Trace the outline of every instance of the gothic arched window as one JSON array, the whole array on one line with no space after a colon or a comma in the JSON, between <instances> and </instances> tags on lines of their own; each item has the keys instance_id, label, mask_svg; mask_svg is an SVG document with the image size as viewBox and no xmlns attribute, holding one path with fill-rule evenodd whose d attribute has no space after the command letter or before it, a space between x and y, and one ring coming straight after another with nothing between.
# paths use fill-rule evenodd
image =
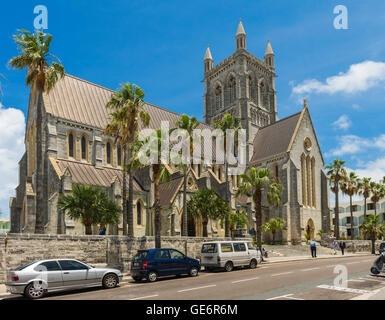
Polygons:
<instances>
[{"instance_id":1,"label":"gothic arched window","mask_svg":"<svg viewBox=\"0 0 385 320\"><path fill-rule=\"evenodd\" d=\"M236 82L234 76L231 76L228 83L229 99L229 103L231 104L235 102L236 96Z\"/></svg>"},{"instance_id":2,"label":"gothic arched window","mask_svg":"<svg viewBox=\"0 0 385 320\"><path fill-rule=\"evenodd\" d=\"M107 164L112 164L112 147L110 142L107 142L106 147L106 160Z\"/></svg>"},{"instance_id":3,"label":"gothic arched window","mask_svg":"<svg viewBox=\"0 0 385 320\"><path fill-rule=\"evenodd\" d=\"M122 166L122 157L121 148L122 147L118 146L117 151L117 163L118 161L117 165L119 166Z\"/></svg>"},{"instance_id":4,"label":"gothic arched window","mask_svg":"<svg viewBox=\"0 0 385 320\"><path fill-rule=\"evenodd\" d=\"M82 136L81 141L81 157L83 160L87 160L87 140L85 136Z\"/></svg>"},{"instance_id":5,"label":"gothic arched window","mask_svg":"<svg viewBox=\"0 0 385 320\"><path fill-rule=\"evenodd\" d=\"M254 100L254 95L253 84L253 80L251 75L249 75L248 78L248 92L249 98L250 100Z\"/></svg>"},{"instance_id":6,"label":"gothic arched window","mask_svg":"<svg viewBox=\"0 0 385 320\"><path fill-rule=\"evenodd\" d=\"M74 135L73 133L69 133L68 138L68 153L69 157L75 157L75 144L74 144L75 142Z\"/></svg>"},{"instance_id":7,"label":"gothic arched window","mask_svg":"<svg viewBox=\"0 0 385 320\"><path fill-rule=\"evenodd\" d=\"M139 200L137 203L137 224L140 225L142 224L142 212L141 203Z\"/></svg>"},{"instance_id":8,"label":"gothic arched window","mask_svg":"<svg viewBox=\"0 0 385 320\"><path fill-rule=\"evenodd\" d=\"M221 108L222 106L222 89L220 85L218 85L215 90L215 105L217 110Z\"/></svg>"}]
</instances>

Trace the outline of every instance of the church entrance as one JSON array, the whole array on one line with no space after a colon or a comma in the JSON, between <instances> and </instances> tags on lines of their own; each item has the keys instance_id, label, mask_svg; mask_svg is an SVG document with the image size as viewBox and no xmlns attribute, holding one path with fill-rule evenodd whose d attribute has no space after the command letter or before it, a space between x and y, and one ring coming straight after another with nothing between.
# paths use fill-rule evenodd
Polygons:
<instances>
[{"instance_id":1,"label":"church entrance","mask_svg":"<svg viewBox=\"0 0 385 320\"><path fill-rule=\"evenodd\" d=\"M315 229L313 220L310 218L307 223L306 229L306 233L310 236L309 239L312 240L314 239L314 233Z\"/></svg>"}]
</instances>

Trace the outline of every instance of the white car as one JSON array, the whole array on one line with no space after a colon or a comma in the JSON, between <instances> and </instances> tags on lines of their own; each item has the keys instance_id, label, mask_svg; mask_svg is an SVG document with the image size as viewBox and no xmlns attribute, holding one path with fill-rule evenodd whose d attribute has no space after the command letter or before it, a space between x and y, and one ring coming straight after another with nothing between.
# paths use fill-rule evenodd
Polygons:
<instances>
[{"instance_id":1,"label":"white car","mask_svg":"<svg viewBox=\"0 0 385 320\"><path fill-rule=\"evenodd\" d=\"M224 268L226 272L232 271L234 267L248 267L254 269L263 260L260 252L251 241L214 241L212 242L206 242L202 244L201 253L201 266L204 266L207 271L216 268Z\"/></svg>"},{"instance_id":2,"label":"white car","mask_svg":"<svg viewBox=\"0 0 385 320\"><path fill-rule=\"evenodd\" d=\"M7 291L13 294L21 294L32 299L37 299L42 297L47 292L70 290L89 287L102 286L105 288L112 288L116 287L123 277L121 270L106 268L96 268L87 265L77 260L71 259L52 259L46 260L35 261L16 270L7 272L7 281L6 283Z\"/></svg>"}]
</instances>

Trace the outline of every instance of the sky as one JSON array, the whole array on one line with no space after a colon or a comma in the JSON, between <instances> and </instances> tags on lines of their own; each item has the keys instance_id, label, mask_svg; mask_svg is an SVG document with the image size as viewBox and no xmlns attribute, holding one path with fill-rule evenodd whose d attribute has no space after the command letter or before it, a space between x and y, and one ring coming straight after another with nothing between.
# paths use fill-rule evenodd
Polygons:
<instances>
[{"instance_id":1,"label":"sky","mask_svg":"<svg viewBox=\"0 0 385 320\"><path fill-rule=\"evenodd\" d=\"M201 121L203 116L203 56L209 44L215 65L235 51L235 35L240 17L247 35L247 50L262 60L269 39L275 53L277 101L279 119L302 110L303 98L307 97L309 108L326 165L336 158L345 160L347 168L356 172L360 176L368 176L377 180L385 176L385 116L384 112L385 98L385 2L376 0L359 1L355 0L323 1L278 0L270 1L251 0L171 1L133 1L117 0L104 1L66 0L20 1L3 1L0 13L0 72L6 79L1 79L2 91L0 111L0 209L6 218L9 214L9 197L15 195L14 189L18 183L18 162L24 152L24 133L29 91L25 86L25 72L9 70L6 62L18 53L11 36L19 29L34 30L34 7L42 4L48 8L48 32L54 36L51 46L52 52L60 58L68 73L112 89L117 89L122 82L132 82L142 87L146 94L146 101L179 113L194 115ZM347 29L335 29L334 21L338 15L333 12L336 5L344 5L347 10Z\"/></svg>"}]
</instances>

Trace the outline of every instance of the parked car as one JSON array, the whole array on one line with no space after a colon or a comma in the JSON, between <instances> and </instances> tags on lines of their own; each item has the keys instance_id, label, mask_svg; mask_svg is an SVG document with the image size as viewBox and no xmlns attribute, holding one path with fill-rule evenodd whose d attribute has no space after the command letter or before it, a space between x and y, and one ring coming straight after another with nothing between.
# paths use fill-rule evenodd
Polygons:
<instances>
[{"instance_id":1,"label":"parked car","mask_svg":"<svg viewBox=\"0 0 385 320\"><path fill-rule=\"evenodd\" d=\"M232 271L234 267L248 267L254 269L263 260L260 252L251 241L214 241L212 242L204 242L201 249L201 264L207 271L217 268L222 268L228 272Z\"/></svg>"},{"instance_id":2,"label":"parked car","mask_svg":"<svg viewBox=\"0 0 385 320\"><path fill-rule=\"evenodd\" d=\"M144 278L151 282L156 281L159 277L175 275L187 274L193 277L197 276L201 268L198 260L186 256L186 255L175 249L169 248L163 248L161 249L139 250L132 261L131 270L131 277L137 282L141 281Z\"/></svg>"},{"instance_id":3,"label":"parked car","mask_svg":"<svg viewBox=\"0 0 385 320\"><path fill-rule=\"evenodd\" d=\"M122 273L118 269L104 268L96 268L87 265L77 260L71 259L51 259L49 260L43 260L35 261L17 269L17 270L7 272L7 279L6 283L7 291L13 294L21 294L32 299L37 299L43 297L46 292L62 291L90 287L102 286L105 288L112 288L116 287L123 277Z\"/></svg>"}]
</instances>

